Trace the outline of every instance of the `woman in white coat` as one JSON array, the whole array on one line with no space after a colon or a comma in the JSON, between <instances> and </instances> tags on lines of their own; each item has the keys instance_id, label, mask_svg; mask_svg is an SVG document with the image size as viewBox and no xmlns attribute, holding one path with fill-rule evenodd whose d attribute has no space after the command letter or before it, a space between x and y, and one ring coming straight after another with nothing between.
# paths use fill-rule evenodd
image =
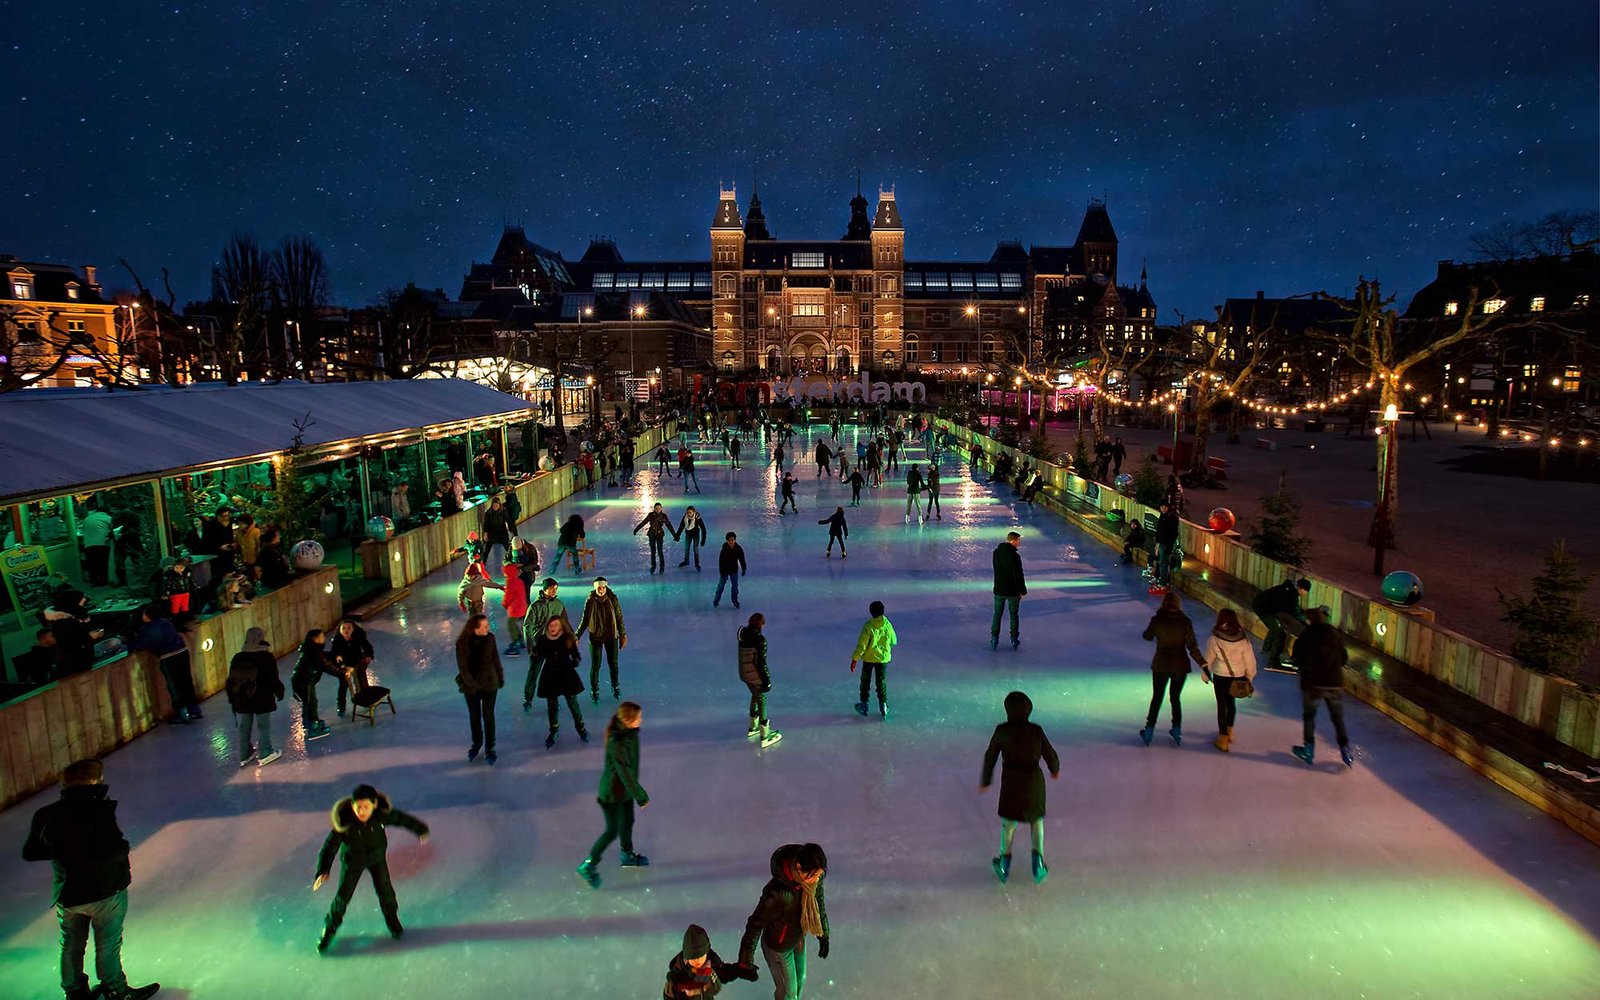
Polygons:
<instances>
[{"instance_id":1,"label":"woman in white coat","mask_svg":"<svg viewBox=\"0 0 1600 1000\"><path fill-rule=\"evenodd\" d=\"M1219 751L1229 752L1231 745L1238 702L1234 690L1235 680L1243 680L1252 684L1257 672L1255 652L1234 611L1223 608L1218 614L1216 623L1208 638L1203 654L1205 659L1204 678L1214 687L1217 703L1218 735L1212 743Z\"/></svg>"}]
</instances>

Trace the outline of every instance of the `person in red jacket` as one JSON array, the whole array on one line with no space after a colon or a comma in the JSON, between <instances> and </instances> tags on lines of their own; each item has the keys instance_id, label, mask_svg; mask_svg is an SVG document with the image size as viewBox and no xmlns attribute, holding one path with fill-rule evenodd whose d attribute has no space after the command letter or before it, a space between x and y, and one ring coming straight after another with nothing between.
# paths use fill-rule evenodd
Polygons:
<instances>
[{"instance_id":1,"label":"person in red jacket","mask_svg":"<svg viewBox=\"0 0 1600 1000\"><path fill-rule=\"evenodd\" d=\"M514 562L507 562L503 567L505 581L501 601L507 617L507 628L511 641L505 651L506 655L518 655L526 650L523 624L529 605L529 583L522 578L519 566Z\"/></svg>"}]
</instances>

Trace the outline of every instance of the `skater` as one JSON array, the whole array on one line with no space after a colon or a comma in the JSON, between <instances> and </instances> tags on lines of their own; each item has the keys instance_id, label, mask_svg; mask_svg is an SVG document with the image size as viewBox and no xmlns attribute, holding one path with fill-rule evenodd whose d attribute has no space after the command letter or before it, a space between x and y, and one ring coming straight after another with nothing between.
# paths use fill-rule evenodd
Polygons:
<instances>
[{"instance_id":1,"label":"skater","mask_svg":"<svg viewBox=\"0 0 1600 1000\"><path fill-rule=\"evenodd\" d=\"M1206 666L1202 668L1204 680L1214 686L1217 705L1218 735L1212 743L1219 751L1230 752L1238 698L1251 696L1257 667L1253 649L1233 609L1225 608L1220 610L1204 651Z\"/></svg>"},{"instance_id":2,"label":"skater","mask_svg":"<svg viewBox=\"0 0 1600 1000\"><path fill-rule=\"evenodd\" d=\"M532 649L529 682L533 694L525 702L525 710L529 707L533 695L545 699L547 705L549 730L545 743L546 750L553 748L559 733L558 701L564 699L580 739L587 744L589 738L577 698L584 690L578 668L581 661L577 640L564 616L549 618L544 630L536 639Z\"/></svg>"},{"instance_id":3,"label":"skater","mask_svg":"<svg viewBox=\"0 0 1600 1000\"><path fill-rule=\"evenodd\" d=\"M707 541L707 529L704 521L694 506L690 505L686 509L680 523L674 531L675 539L682 539L684 547L684 555L679 568L688 566L692 558L696 571L700 570L700 551Z\"/></svg>"},{"instance_id":4,"label":"skater","mask_svg":"<svg viewBox=\"0 0 1600 1000\"><path fill-rule=\"evenodd\" d=\"M1205 669L1206 659L1198 645L1192 623L1181 609L1181 600L1177 592L1169 592L1164 595L1160 607L1142 634L1146 641L1154 641L1156 645L1151 664L1152 678L1152 694L1144 727L1139 733L1146 747L1151 744L1164 693L1168 693L1171 709L1171 726L1169 733L1175 744L1182 746L1182 717L1181 692L1187 676L1191 672L1190 660Z\"/></svg>"},{"instance_id":5,"label":"skater","mask_svg":"<svg viewBox=\"0 0 1600 1000\"><path fill-rule=\"evenodd\" d=\"M709 935L704 928L692 924L686 930L681 951L670 962L663 990L663 1000L694 1000L718 996L726 980L743 979L753 982L758 980L759 974L756 966L724 962L710 947Z\"/></svg>"},{"instance_id":6,"label":"skater","mask_svg":"<svg viewBox=\"0 0 1600 1000\"><path fill-rule=\"evenodd\" d=\"M851 674L855 673L858 660L861 664L859 700L854 706L857 713L864 717L868 714L869 684L875 681L880 716L886 719L888 715L886 674L892 655L892 648L898 641L894 627L885 614L885 605L880 601L873 601L869 606L870 618L862 625L850 664Z\"/></svg>"},{"instance_id":7,"label":"skater","mask_svg":"<svg viewBox=\"0 0 1600 1000\"><path fill-rule=\"evenodd\" d=\"M917 465L913 464L907 473L906 478L907 501L905 515L905 522L909 523L913 510L917 515L919 523L924 520L919 501L919 497L923 484L922 476Z\"/></svg>"},{"instance_id":8,"label":"skater","mask_svg":"<svg viewBox=\"0 0 1600 1000\"><path fill-rule=\"evenodd\" d=\"M518 537L514 539L514 551L516 564L523 579L530 587L542 568L540 558L532 541L526 538Z\"/></svg>"},{"instance_id":9,"label":"skater","mask_svg":"<svg viewBox=\"0 0 1600 1000\"><path fill-rule=\"evenodd\" d=\"M339 680L336 703L337 715L341 718L345 716L349 685L343 673L347 669L355 670L365 677L367 668L374 658L374 650L363 629L353 619L343 619L329 645L329 655L332 659Z\"/></svg>"},{"instance_id":10,"label":"skater","mask_svg":"<svg viewBox=\"0 0 1600 1000\"><path fill-rule=\"evenodd\" d=\"M506 615L508 636L510 641L505 651L506 655L519 655L525 651L524 622L529 606L529 589L528 582L515 562L508 561L503 568L505 582L502 588L501 602Z\"/></svg>"},{"instance_id":11,"label":"skater","mask_svg":"<svg viewBox=\"0 0 1600 1000\"><path fill-rule=\"evenodd\" d=\"M725 542L718 555L719 581L714 596L713 607L719 606L725 586L732 582L732 603L734 608L739 608L739 578L748 570L744 551L737 541L737 534L729 531L725 536Z\"/></svg>"},{"instance_id":12,"label":"skater","mask_svg":"<svg viewBox=\"0 0 1600 1000\"><path fill-rule=\"evenodd\" d=\"M781 516L786 513L786 508L792 509L798 514L798 509L795 501L794 492L796 481L795 477L786 470L783 474L780 486L781 500L779 512Z\"/></svg>"},{"instance_id":13,"label":"skater","mask_svg":"<svg viewBox=\"0 0 1600 1000\"><path fill-rule=\"evenodd\" d=\"M67 1000L145 1000L159 991L159 983L130 987L122 966L121 951L131 875L128 844L116 820L117 801L108 798L100 760L75 761L63 771L60 799L35 811L22 851L24 861L51 861L54 874L53 901L59 925L61 986ZM91 927L94 935L97 986L92 992L83 967Z\"/></svg>"},{"instance_id":14,"label":"skater","mask_svg":"<svg viewBox=\"0 0 1600 1000\"><path fill-rule=\"evenodd\" d=\"M849 506L860 507L860 500L861 490L865 482L859 466L851 473L849 480L852 492L852 498Z\"/></svg>"},{"instance_id":15,"label":"skater","mask_svg":"<svg viewBox=\"0 0 1600 1000\"><path fill-rule=\"evenodd\" d=\"M816 445L815 454L816 468L817 466L816 478L821 478L825 473L831 477L832 472L831 467L832 453L825 440L820 438Z\"/></svg>"},{"instance_id":16,"label":"skater","mask_svg":"<svg viewBox=\"0 0 1600 1000\"><path fill-rule=\"evenodd\" d=\"M1311 584L1307 578L1296 580L1286 580L1275 586L1258 592L1252 602L1252 609L1267 630L1262 647L1265 669L1275 672L1294 673L1296 668L1285 664L1283 657L1287 646L1287 627L1290 622L1306 622L1306 615L1301 606L1301 594L1309 599Z\"/></svg>"},{"instance_id":17,"label":"skater","mask_svg":"<svg viewBox=\"0 0 1600 1000\"><path fill-rule=\"evenodd\" d=\"M461 545L452 550L451 555L452 559L457 556L463 555L467 557L469 567L474 564L481 566L485 563L487 549L479 532L474 530L468 532L467 536Z\"/></svg>"},{"instance_id":18,"label":"skater","mask_svg":"<svg viewBox=\"0 0 1600 1000\"><path fill-rule=\"evenodd\" d=\"M806 976L806 935L818 938L818 958L826 959L829 953L829 927L823 882L826 874L827 858L822 848L814 843L784 845L773 853L770 866L772 877L764 887L758 904L748 919L739 952L739 964L752 965L758 941L773 980L775 1000L802 1000Z\"/></svg>"},{"instance_id":19,"label":"skater","mask_svg":"<svg viewBox=\"0 0 1600 1000\"><path fill-rule=\"evenodd\" d=\"M781 475L783 469L785 458L785 450L780 440L775 446L773 454L773 464L776 472Z\"/></svg>"},{"instance_id":20,"label":"skater","mask_svg":"<svg viewBox=\"0 0 1600 1000\"><path fill-rule=\"evenodd\" d=\"M1154 577L1155 584L1160 587L1169 586L1172 573L1178 561L1175 557L1175 551L1180 535L1180 519L1175 509L1167 502L1160 506L1155 533L1157 566Z\"/></svg>"},{"instance_id":21,"label":"skater","mask_svg":"<svg viewBox=\"0 0 1600 1000\"><path fill-rule=\"evenodd\" d=\"M848 482L850 474L850 464L848 455L845 451L841 450L836 453L839 465L839 481L842 483Z\"/></svg>"},{"instance_id":22,"label":"skater","mask_svg":"<svg viewBox=\"0 0 1600 1000\"><path fill-rule=\"evenodd\" d=\"M582 560L579 550L586 539L584 520L579 514L572 514L563 524L559 532L555 558L556 564L551 571L559 571L565 557L570 557L574 576L581 576L583 571Z\"/></svg>"},{"instance_id":23,"label":"skater","mask_svg":"<svg viewBox=\"0 0 1600 1000\"><path fill-rule=\"evenodd\" d=\"M839 506L831 516L818 521L819 525L829 525L828 543L825 556L830 559L833 545L837 539L841 550L841 558L848 558L845 543L849 533L843 506Z\"/></svg>"},{"instance_id":24,"label":"skater","mask_svg":"<svg viewBox=\"0 0 1600 1000\"><path fill-rule=\"evenodd\" d=\"M1134 552L1146 549L1149 539L1138 520L1132 520L1128 532L1124 539L1122 554L1122 564L1128 564L1134 561Z\"/></svg>"},{"instance_id":25,"label":"skater","mask_svg":"<svg viewBox=\"0 0 1600 1000\"><path fill-rule=\"evenodd\" d=\"M727 448L731 463L731 467L733 471L740 471L740 456L742 449L742 443L739 437L733 437L728 443Z\"/></svg>"},{"instance_id":26,"label":"skater","mask_svg":"<svg viewBox=\"0 0 1600 1000\"><path fill-rule=\"evenodd\" d=\"M243 767L255 760L258 766L265 766L280 758L282 752L273 747L271 735L271 717L285 693L270 644L262 628L254 627L247 631L240 651L232 657L226 682L227 699L237 719L239 743L239 766ZM252 745L252 729L259 740L259 749Z\"/></svg>"},{"instance_id":27,"label":"skater","mask_svg":"<svg viewBox=\"0 0 1600 1000\"><path fill-rule=\"evenodd\" d=\"M1027 592L1023 568L1019 551L1021 535L1014 531L1008 533L1005 541L998 545L992 554L994 604L991 625L991 650L996 649L999 641L1002 611L1009 608L1011 642L1014 650L1020 646L1019 621L1019 602Z\"/></svg>"},{"instance_id":28,"label":"skater","mask_svg":"<svg viewBox=\"0 0 1600 1000\"><path fill-rule=\"evenodd\" d=\"M664 575L666 566L666 557L664 551L664 537L671 530L676 541L678 533L672 529L670 518L664 511L662 504L657 502L632 531L635 536L640 530L648 528L647 539L649 545L650 561L649 575L655 575L659 563L659 572Z\"/></svg>"},{"instance_id":29,"label":"skater","mask_svg":"<svg viewBox=\"0 0 1600 1000\"><path fill-rule=\"evenodd\" d=\"M650 862L646 856L634 852L633 833L635 804L641 809L648 807L649 796L639 781L640 765L639 729L642 723L642 707L632 701L621 703L607 726L604 736L604 763L598 789L597 800L605 820L605 829L593 843L586 857L577 868L577 873L593 888L599 888L602 880L596 868L607 846L621 837L621 867L647 867Z\"/></svg>"},{"instance_id":30,"label":"skater","mask_svg":"<svg viewBox=\"0 0 1600 1000\"><path fill-rule=\"evenodd\" d=\"M753 613L746 626L738 630L736 637L739 677L746 685L750 694L748 739L759 739L761 748L771 747L783 738L781 733L771 728L766 712L767 696L771 689L771 678L767 658L767 641L762 631L765 620L761 613Z\"/></svg>"},{"instance_id":31,"label":"skater","mask_svg":"<svg viewBox=\"0 0 1600 1000\"><path fill-rule=\"evenodd\" d=\"M471 742L467 755L468 762L475 760L482 746L487 764L494 765L497 760L494 709L498 691L504 686L504 674L496 641L489 629L489 617L478 612L470 617L455 642L455 655L458 671L456 683L467 704Z\"/></svg>"},{"instance_id":32,"label":"skater","mask_svg":"<svg viewBox=\"0 0 1600 1000\"><path fill-rule=\"evenodd\" d=\"M684 482L684 494L689 493L689 483L693 482L695 494L701 493L695 468L695 460L692 451L685 447L679 451L680 467L680 477Z\"/></svg>"},{"instance_id":33,"label":"skater","mask_svg":"<svg viewBox=\"0 0 1600 1000\"><path fill-rule=\"evenodd\" d=\"M487 569L488 558L499 547L502 566L510 557L515 524L511 519L501 495L495 494L485 508L481 516L479 531L483 544L483 561Z\"/></svg>"},{"instance_id":34,"label":"skater","mask_svg":"<svg viewBox=\"0 0 1600 1000\"><path fill-rule=\"evenodd\" d=\"M1041 758L1055 781L1060 777L1059 757L1041 727L1029 721L1034 705L1025 693L1013 690L1003 700L1008 721L996 727L984 756L979 794L990 786L997 759L1002 763L998 813L1001 819L1000 854L992 859L992 867L1002 885L1008 881L1011 862L1013 837L1018 823L1027 823L1030 828L1032 856L1032 874L1037 885L1048 877L1048 868L1043 858L1044 818L1046 811L1046 789L1039 765Z\"/></svg>"},{"instance_id":35,"label":"skater","mask_svg":"<svg viewBox=\"0 0 1600 1000\"><path fill-rule=\"evenodd\" d=\"M338 801L330 812L330 830L319 853L312 891L318 891L330 876L336 853L341 861L341 876L316 950L325 954L342 923L350 900L363 874L369 874L391 937L399 940L405 931L399 919L397 902L387 864L387 828L393 825L415 833L421 843L426 843L429 832L427 824L418 818L394 808L389 798L368 783L355 786L350 796Z\"/></svg>"},{"instance_id":36,"label":"skater","mask_svg":"<svg viewBox=\"0 0 1600 1000\"><path fill-rule=\"evenodd\" d=\"M886 471L893 472L899 469L900 436L898 432L890 434L887 444L887 454Z\"/></svg>"},{"instance_id":37,"label":"skater","mask_svg":"<svg viewBox=\"0 0 1600 1000\"><path fill-rule=\"evenodd\" d=\"M189 647L161 604L153 604L141 609L141 628L126 649L129 653L145 651L156 656L170 698L175 711L174 722L183 723L203 717L194 687Z\"/></svg>"},{"instance_id":38,"label":"skater","mask_svg":"<svg viewBox=\"0 0 1600 1000\"><path fill-rule=\"evenodd\" d=\"M470 615L483 615L486 606L484 589L504 590L504 587L488 579L483 565L478 563L469 563L457 590L458 604L461 611Z\"/></svg>"},{"instance_id":39,"label":"skater","mask_svg":"<svg viewBox=\"0 0 1600 1000\"><path fill-rule=\"evenodd\" d=\"M602 651L606 654L613 699L620 699L619 676L617 662L619 649L625 649L627 640L625 626L618 596L610 590L605 576L596 576L593 581L592 590L586 599L576 635L580 639L587 631L590 643L590 690L592 702L599 702L598 679Z\"/></svg>"},{"instance_id":40,"label":"skater","mask_svg":"<svg viewBox=\"0 0 1600 1000\"><path fill-rule=\"evenodd\" d=\"M316 686L322 675L332 672L325 649L325 632L321 629L309 629L304 637L295 666L291 675L291 690L295 699L301 703L301 717L304 740L308 742L331 735L331 729L319 716Z\"/></svg>"},{"instance_id":41,"label":"skater","mask_svg":"<svg viewBox=\"0 0 1600 1000\"><path fill-rule=\"evenodd\" d=\"M924 484L928 497L926 514L931 514L942 521L942 509L940 505L940 492L939 471L937 463L930 465Z\"/></svg>"},{"instance_id":42,"label":"skater","mask_svg":"<svg viewBox=\"0 0 1600 1000\"><path fill-rule=\"evenodd\" d=\"M1344 721L1342 702L1345 666L1349 658L1343 636L1329 623L1329 610L1324 606L1309 611L1309 624L1296 642L1295 653L1299 675L1303 714L1303 744L1292 748L1294 755L1308 765L1314 764L1315 744L1315 720L1318 703L1325 702L1338 741L1341 759L1348 769L1354 762Z\"/></svg>"},{"instance_id":43,"label":"skater","mask_svg":"<svg viewBox=\"0 0 1600 1000\"><path fill-rule=\"evenodd\" d=\"M654 456L655 460L659 466L659 472L667 478L672 478L672 474L670 470L671 454L665 443L662 443L656 451Z\"/></svg>"},{"instance_id":44,"label":"skater","mask_svg":"<svg viewBox=\"0 0 1600 1000\"><path fill-rule=\"evenodd\" d=\"M635 456L634 452L635 442L628 438L619 447L620 478L623 486L631 486L635 471Z\"/></svg>"}]
</instances>

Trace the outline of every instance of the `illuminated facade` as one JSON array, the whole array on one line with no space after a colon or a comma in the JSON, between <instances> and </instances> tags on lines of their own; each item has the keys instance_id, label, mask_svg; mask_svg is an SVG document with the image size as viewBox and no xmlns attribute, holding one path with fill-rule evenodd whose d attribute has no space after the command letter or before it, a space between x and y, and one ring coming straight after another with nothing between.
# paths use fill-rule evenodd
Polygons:
<instances>
[{"instance_id":1,"label":"illuminated facade","mask_svg":"<svg viewBox=\"0 0 1600 1000\"><path fill-rule=\"evenodd\" d=\"M0 272L4 272L5 286L0 291L0 354L8 379L31 384L65 386L98 384L117 361L117 344L134 338L118 335L118 320L126 326L134 322L132 307L120 307L104 300L92 265L79 270L63 265L23 261L8 255L0 255Z\"/></svg>"}]
</instances>

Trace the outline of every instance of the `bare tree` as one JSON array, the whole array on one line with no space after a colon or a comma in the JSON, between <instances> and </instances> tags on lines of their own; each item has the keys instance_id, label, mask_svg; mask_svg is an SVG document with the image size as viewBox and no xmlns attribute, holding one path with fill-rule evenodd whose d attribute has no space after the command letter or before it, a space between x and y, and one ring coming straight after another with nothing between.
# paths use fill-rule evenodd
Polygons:
<instances>
[{"instance_id":1,"label":"bare tree","mask_svg":"<svg viewBox=\"0 0 1600 1000\"><path fill-rule=\"evenodd\" d=\"M285 332L285 341L290 344L290 351L302 366L308 366L317 359L312 357L312 347L316 341L314 332L308 337L305 327L315 321L319 311L328 301L329 285L326 261L321 249L310 236L301 235L285 237L270 255L271 295L273 308L278 314L275 319L294 326L292 338ZM294 369L294 361L286 359L285 368Z\"/></svg>"},{"instance_id":2,"label":"bare tree","mask_svg":"<svg viewBox=\"0 0 1600 1000\"><path fill-rule=\"evenodd\" d=\"M212 299L225 313L226 340L220 361L224 377L230 385L237 381L241 362L248 350L254 357L258 351L262 369L272 368L272 358L265 339L265 320L272 288L272 271L269 257L250 235L235 234L224 247L212 270Z\"/></svg>"},{"instance_id":3,"label":"bare tree","mask_svg":"<svg viewBox=\"0 0 1600 1000\"><path fill-rule=\"evenodd\" d=\"M1249 328L1252 332L1243 352L1221 325L1221 310L1219 306L1216 336L1208 338L1179 313L1178 335L1187 340L1185 352L1199 367L1191 398L1191 406L1194 431L1190 472L1198 475L1207 472L1207 446L1212 422L1216 412L1225 404L1230 405L1230 441L1238 440L1232 422L1241 406L1240 400L1246 395L1279 341L1277 311L1263 326L1258 316L1252 315Z\"/></svg>"},{"instance_id":4,"label":"bare tree","mask_svg":"<svg viewBox=\"0 0 1600 1000\"><path fill-rule=\"evenodd\" d=\"M1092 421L1094 438L1097 443L1105 438L1105 421L1106 407L1104 401L1114 380L1126 385L1154 358L1153 345L1143 342L1137 342L1126 336L1119 338L1107 331L1104 325L1096 324L1094 365L1091 381L1096 390Z\"/></svg>"},{"instance_id":5,"label":"bare tree","mask_svg":"<svg viewBox=\"0 0 1600 1000\"><path fill-rule=\"evenodd\" d=\"M1502 221L1470 238L1469 245L1481 259L1501 261L1537 256L1554 256L1564 254L1578 247L1593 245L1600 236L1600 213L1592 210L1560 210L1533 221Z\"/></svg>"}]
</instances>

